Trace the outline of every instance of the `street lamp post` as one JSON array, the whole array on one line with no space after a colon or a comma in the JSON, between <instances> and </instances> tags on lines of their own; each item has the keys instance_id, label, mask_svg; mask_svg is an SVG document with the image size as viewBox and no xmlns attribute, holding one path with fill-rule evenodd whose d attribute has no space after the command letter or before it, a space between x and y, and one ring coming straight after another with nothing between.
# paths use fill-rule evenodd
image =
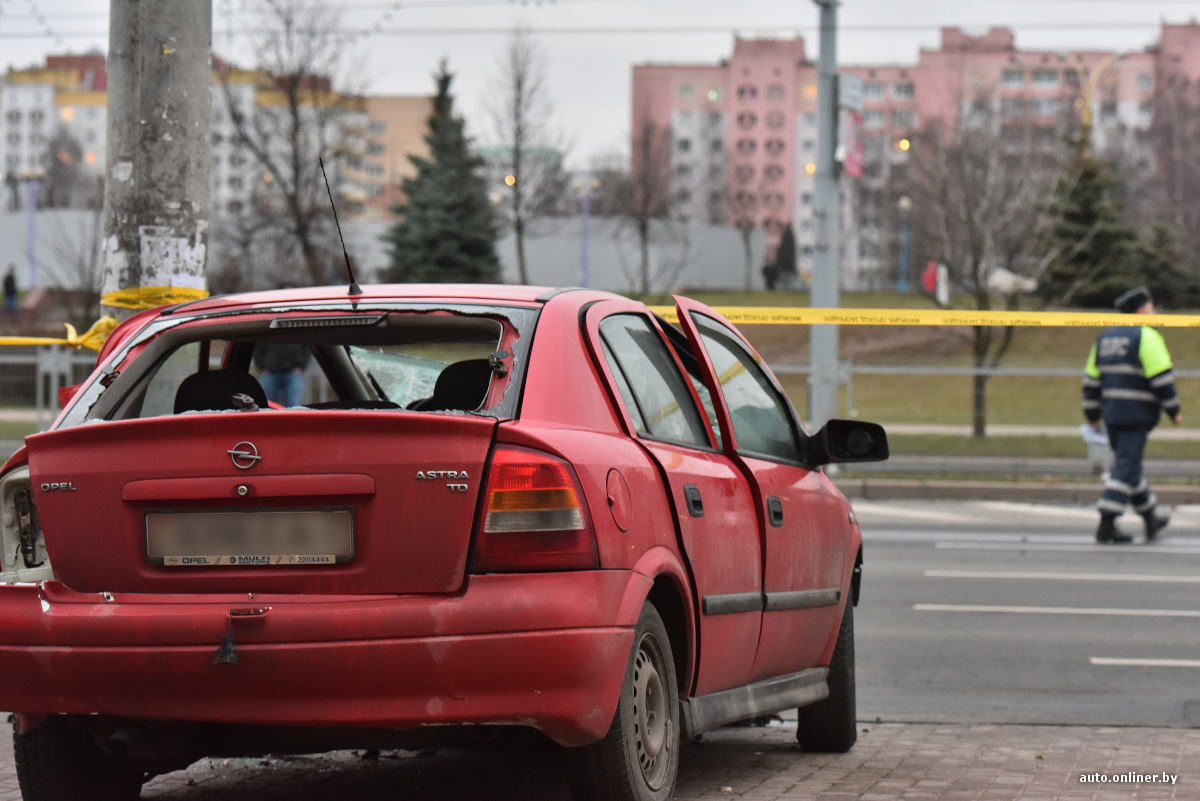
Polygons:
<instances>
[{"instance_id":1,"label":"street lamp post","mask_svg":"<svg viewBox=\"0 0 1200 801\"><path fill-rule=\"evenodd\" d=\"M909 216L912 206L912 200L908 195L903 195L896 201L899 214L899 269L897 287L898 291L906 294L909 290L908 282L909 278Z\"/></svg>"}]
</instances>

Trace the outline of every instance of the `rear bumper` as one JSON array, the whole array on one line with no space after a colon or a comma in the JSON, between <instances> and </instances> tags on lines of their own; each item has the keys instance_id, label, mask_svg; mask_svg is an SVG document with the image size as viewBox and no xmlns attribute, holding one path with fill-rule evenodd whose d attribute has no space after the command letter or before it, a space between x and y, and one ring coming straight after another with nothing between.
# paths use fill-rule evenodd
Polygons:
<instances>
[{"instance_id":1,"label":"rear bumper","mask_svg":"<svg viewBox=\"0 0 1200 801\"><path fill-rule=\"evenodd\" d=\"M532 726L563 745L581 745L602 738L612 719L638 612L651 582L629 571L592 571L579 573L472 577L468 591L454 597L374 597L313 600L314 596L177 596L117 596L113 601L69 591L58 583L0 588L0 709L29 714L106 714L130 718L277 725L415 727L428 725L501 724ZM231 631L238 662L216 665L213 659L227 631Z\"/></svg>"}]
</instances>

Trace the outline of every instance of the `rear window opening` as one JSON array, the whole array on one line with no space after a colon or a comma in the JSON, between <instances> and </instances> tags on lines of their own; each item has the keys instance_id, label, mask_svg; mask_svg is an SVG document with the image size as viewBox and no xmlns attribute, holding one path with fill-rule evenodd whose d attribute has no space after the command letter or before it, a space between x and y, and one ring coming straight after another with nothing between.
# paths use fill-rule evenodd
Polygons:
<instances>
[{"instance_id":1,"label":"rear window opening","mask_svg":"<svg viewBox=\"0 0 1200 801\"><path fill-rule=\"evenodd\" d=\"M521 329L533 320L531 310L484 309L465 315L444 310L320 315L308 311L255 315L255 319L199 320L172 328L147 343L88 412L87 419L124 420L194 413L229 412L269 412L276 409L447 412L511 416L517 392L511 390L523 368L520 352L525 344Z\"/></svg>"}]
</instances>

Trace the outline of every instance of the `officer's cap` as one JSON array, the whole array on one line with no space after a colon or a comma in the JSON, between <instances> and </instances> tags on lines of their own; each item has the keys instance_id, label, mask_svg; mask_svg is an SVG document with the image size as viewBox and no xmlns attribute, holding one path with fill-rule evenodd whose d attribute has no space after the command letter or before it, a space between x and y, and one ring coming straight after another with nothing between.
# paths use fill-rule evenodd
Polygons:
<instances>
[{"instance_id":1,"label":"officer's cap","mask_svg":"<svg viewBox=\"0 0 1200 801\"><path fill-rule=\"evenodd\" d=\"M1134 313L1144 305L1153 301L1150 291L1144 286L1129 290L1119 296L1114 303L1115 308L1124 313Z\"/></svg>"}]
</instances>

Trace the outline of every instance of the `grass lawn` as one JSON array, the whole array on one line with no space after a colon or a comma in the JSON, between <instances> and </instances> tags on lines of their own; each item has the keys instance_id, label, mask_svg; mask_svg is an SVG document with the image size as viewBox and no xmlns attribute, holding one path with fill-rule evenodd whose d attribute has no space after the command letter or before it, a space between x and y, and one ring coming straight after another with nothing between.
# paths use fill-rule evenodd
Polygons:
<instances>
[{"instance_id":1,"label":"grass lawn","mask_svg":"<svg viewBox=\"0 0 1200 801\"><path fill-rule=\"evenodd\" d=\"M36 427L34 423L21 421L0 421L0 439L21 439L28 435L36 432Z\"/></svg>"}]
</instances>

